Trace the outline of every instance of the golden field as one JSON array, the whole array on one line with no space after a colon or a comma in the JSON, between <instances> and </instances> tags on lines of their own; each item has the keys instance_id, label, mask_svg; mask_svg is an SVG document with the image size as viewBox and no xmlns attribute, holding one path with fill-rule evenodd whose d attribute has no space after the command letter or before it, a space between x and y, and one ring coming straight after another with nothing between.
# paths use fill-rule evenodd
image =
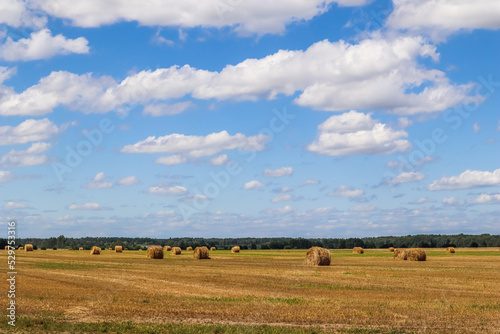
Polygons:
<instances>
[{"instance_id":1,"label":"golden field","mask_svg":"<svg viewBox=\"0 0 500 334\"><path fill-rule=\"evenodd\" d=\"M455 254L447 254L445 249L427 249L427 262L417 262L394 260L390 251L366 249L364 254L352 254L352 250L332 250L332 266L312 267L304 265L306 250L241 250L240 254L227 251L210 251L210 260L194 260L192 251L182 251L182 255L174 256L167 251L163 260L146 258L146 251L116 251L102 250L100 255L90 255L89 251L52 250L16 251L18 332L36 332L197 333L316 333L323 332L348 333L500 333L500 252L498 248L457 248ZM1 261L7 262L7 252L1 250ZM5 320L0 330L8 330ZM5 292L2 297L6 306L7 297Z\"/></svg>"}]
</instances>

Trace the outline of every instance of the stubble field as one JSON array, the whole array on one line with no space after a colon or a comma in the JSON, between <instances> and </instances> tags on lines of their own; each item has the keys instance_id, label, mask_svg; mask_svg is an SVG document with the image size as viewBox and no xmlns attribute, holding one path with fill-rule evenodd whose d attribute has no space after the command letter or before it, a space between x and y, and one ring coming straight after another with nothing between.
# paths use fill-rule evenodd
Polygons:
<instances>
[{"instance_id":1,"label":"stubble field","mask_svg":"<svg viewBox=\"0 0 500 334\"><path fill-rule=\"evenodd\" d=\"M305 250L243 250L238 255L226 251L211 251L211 260L193 260L191 251L183 251L181 256L166 254L163 260L147 259L145 251L126 251L122 253L106 250L99 255L90 255L89 251L50 250L29 252L17 251L16 264L18 271L16 291L18 332L163 333L411 333L500 333L500 252L498 248L459 248L455 254L446 254L444 249L427 249L427 262L395 261L387 250L365 250L365 254L351 254L351 250L332 250L332 266L322 267L305 266ZM0 260L7 264L7 251L0 251ZM4 288L2 305L7 305L7 294ZM0 329L6 331L10 328L4 320Z\"/></svg>"}]
</instances>

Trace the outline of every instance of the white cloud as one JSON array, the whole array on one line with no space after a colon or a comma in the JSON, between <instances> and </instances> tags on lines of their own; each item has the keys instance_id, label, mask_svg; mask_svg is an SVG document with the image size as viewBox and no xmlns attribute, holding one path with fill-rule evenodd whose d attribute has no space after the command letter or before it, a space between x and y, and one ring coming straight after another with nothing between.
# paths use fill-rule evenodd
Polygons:
<instances>
[{"instance_id":1,"label":"white cloud","mask_svg":"<svg viewBox=\"0 0 500 334\"><path fill-rule=\"evenodd\" d=\"M228 158L227 154L223 154L213 158L210 160L212 165L216 166L220 165L224 165L228 163L229 162L229 158Z\"/></svg>"},{"instance_id":2,"label":"white cloud","mask_svg":"<svg viewBox=\"0 0 500 334\"><path fill-rule=\"evenodd\" d=\"M105 173L104 172L100 172L94 176L93 180L96 181L101 181L105 179L106 177Z\"/></svg>"},{"instance_id":3,"label":"white cloud","mask_svg":"<svg viewBox=\"0 0 500 334\"><path fill-rule=\"evenodd\" d=\"M389 184L394 185L413 182L417 182L421 180L426 176L419 172L403 172L398 175L394 178L391 179L386 182Z\"/></svg>"},{"instance_id":4,"label":"white cloud","mask_svg":"<svg viewBox=\"0 0 500 334\"><path fill-rule=\"evenodd\" d=\"M22 144L34 141L38 141L50 139L55 135L59 133L59 128L46 118L40 120L30 119L24 121L17 126L0 126L0 145L7 145Z\"/></svg>"},{"instance_id":5,"label":"white cloud","mask_svg":"<svg viewBox=\"0 0 500 334\"><path fill-rule=\"evenodd\" d=\"M180 186L166 186L160 185L158 186L153 186L148 189L148 193L160 195L177 196L184 195L188 193L187 188Z\"/></svg>"},{"instance_id":6,"label":"white cloud","mask_svg":"<svg viewBox=\"0 0 500 334\"><path fill-rule=\"evenodd\" d=\"M166 104L162 103L152 104L145 106L143 110L143 114L148 115L155 117L163 116L168 115L174 115L179 114L194 106L194 104L190 101L186 101L184 102L180 102L172 104Z\"/></svg>"},{"instance_id":7,"label":"white cloud","mask_svg":"<svg viewBox=\"0 0 500 334\"><path fill-rule=\"evenodd\" d=\"M67 209L72 210L92 211L103 210L110 210L112 209L108 207L104 207L97 203L89 203L91 202L80 205L74 204L73 204L67 207Z\"/></svg>"},{"instance_id":8,"label":"white cloud","mask_svg":"<svg viewBox=\"0 0 500 334\"><path fill-rule=\"evenodd\" d=\"M433 203L436 201L427 197L423 197L409 202L409 204L420 204Z\"/></svg>"},{"instance_id":9,"label":"white cloud","mask_svg":"<svg viewBox=\"0 0 500 334\"><path fill-rule=\"evenodd\" d=\"M139 0L124 0L112 1L92 0L76 3L70 0L58 0L55 6L50 2L42 0L33 0L31 5L55 17L70 21L73 25L83 27L97 27L124 21L136 21L139 25L154 26L167 26L184 28L205 27L217 28L230 27L242 34L284 33L286 25L294 22L307 21L324 12L328 5L335 2L343 6L357 6L365 4L366 0L349 1L345 0L302 0L292 1L280 0L271 2L263 0L245 1L204 1L186 0L182 1L168 0L157 2L151 2L146 6Z\"/></svg>"},{"instance_id":10,"label":"white cloud","mask_svg":"<svg viewBox=\"0 0 500 334\"><path fill-rule=\"evenodd\" d=\"M265 186L266 185L257 180L253 180L244 184L243 187L244 190L248 190L252 189L261 188Z\"/></svg>"},{"instance_id":11,"label":"white cloud","mask_svg":"<svg viewBox=\"0 0 500 334\"><path fill-rule=\"evenodd\" d=\"M319 184L319 182L320 181L316 180L309 179L305 181L300 184L301 187L309 185Z\"/></svg>"},{"instance_id":12,"label":"white cloud","mask_svg":"<svg viewBox=\"0 0 500 334\"><path fill-rule=\"evenodd\" d=\"M19 209L26 208L27 206L26 204L18 202L12 201L10 201L4 205L4 208L7 209Z\"/></svg>"},{"instance_id":13,"label":"white cloud","mask_svg":"<svg viewBox=\"0 0 500 334\"><path fill-rule=\"evenodd\" d=\"M75 39L68 39L62 35L52 36L50 31L47 29L43 29L39 31L31 33L30 38L24 38L14 41L9 37L6 40L0 47L0 59L7 61L27 61L41 59L46 59L58 55L64 55L73 53L80 54L85 54L89 52L88 41L82 37Z\"/></svg>"},{"instance_id":14,"label":"white cloud","mask_svg":"<svg viewBox=\"0 0 500 334\"><path fill-rule=\"evenodd\" d=\"M491 194L493 195L487 194L482 194L472 201L472 203L477 204L500 204L500 194Z\"/></svg>"},{"instance_id":15,"label":"white cloud","mask_svg":"<svg viewBox=\"0 0 500 334\"><path fill-rule=\"evenodd\" d=\"M1 171L0 169L0 183L6 183L11 181L14 180L15 176L12 172L8 171Z\"/></svg>"},{"instance_id":16,"label":"white cloud","mask_svg":"<svg viewBox=\"0 0 500 334\"><path fill-rule=\"evenodd\" d=\"M277 202L290 201L292 199L292 195L288 194L282 194L277 196L272 199L272 202Z\"/></svg>"},{"instance_id":17,"label":"white cloud","mask_svg":"<svg viewBox=\"0 0 500 334\"><path fill-rule=\"evenodd\" d=\"M93 181L84 185L85 188L94 189L99 189L112 188L113 186L114 185L110 182L97 182Z\"/></svg>"},{"instance_id":18,"label":"white cloud","mask_svg":"<svg viewBox=\"0 0 500 334\"><path fill-rule=\"evenodd\" d=\"M130 176L126 177L118 179L117 184L123 186L130 186L139 183L139 181L137 177L135 176Z\"/></svg>"},{"instance_id":19,"label":"white cloud","mask_svg":"<svg viewBox=\"0 0 500 334\"><path fill-rule=\"evenodd\" d=\"M350 210L350 211L361 212L368 212L376 210L376 207L372 205L357 205L359 206L352 207Z\"/></svg>"},{"instance_id":20,"label":"white cloud","mask_svg":"<svg viewBox=\"0 0 500 334\"><path fill-rule=\"evenodd\" d=\"M0 165L5 168L13 167L28 166L42 165L47 163L48 159L46 155L41 155L41 153L45 152L49 149L51 145L47 143L39 142L41 143L33 143L28 149L20 151L12 150L2 156L0 160Z\"/></svg>"},{"instance_id":21,"label":"white cloud","mask_svg":"<svg viewBox=\"0 0 500 334\"><path fill-rule=\"evenodd\" d=\"M480 131L480 127L478 123L477 122L473 124L473 129L475 133L479 133Z\"/></svg>"},{"instance_id":22,"label":"white cloud","mask_svg":"<svg viewBox=\"0 0 500 334\"><path fill-rule=\"evenodd\" d=\"M445 197L442 199L442 203L446 205L460 205L464 204L464 201L457 198L453 196L449 197Z\"/></svg>"},{"instance_id":23,"label":"white cloud","mask_svg":"<svg viewBox=\"0 0 500 334\"><path fill-rule=\"evenodd\" d=\"M180 155L170 155L172 156L162 157L161 157L155 160L155 163L163 164L169 166L185 163L187 160L188 159L184 156Z\"/></svg>"},{"instance_id":24,"label":"white cloud","mask_svg":"<svg viewBox=\"0 0 500 334\"><path fill-rule=\"evenodd\" d=\"M39 28L43 27L46 23L46 18L38 16L35 16L33 12L25 6L27 5L26 1L18 0L2 0L0 3L0 24L4 23L5 24L12 27L18 28L22 26L29 27Z\"/></svg>"},{"instance_id":25,"label":"white cloud","mask_svg":"<svg viewBox=\"0 0 500 334\"><path fill-rule=\"evenodd\" d=\"M265 170L262 175L265 177L278 177L287 176L293 174L293 168L291 167L280 167L282 168L274 169L275 170L267 169Z\"/></svg>"},{"instance_id":26,"label":"white cloud","mask_svg":"<svg viewBox=\"0 0 500 334\"><path fill-rule=\"evenodd\" d=\"M393 0L394 6L393 11L387 20L387 25L393 28L400 29L407 29L415 33L426 33L438 40L442 39L449 34L460 30L485 29L500 29L500 5L497 1L485 0Z\"/></svg>"},{"instance_id":27,"label":"white cloud","mask_svg":"<svg viewBox=\"0 0 500 334\"><path fill-rule=\"evenodd\" d=\"M172 153L172 156L158 158L155 162L169 165L173 165L186 162L190 158L196 158L218 154L222 151L227 150L237 149L241 151L259 151L264 149L268 136L261 134L254 136L247 137L240 133L231 136L225 130L218 133L213 133L206 136L192 136L180 134L172 134L157 138L153 136L146 139L135 144L126 146L120 151L124 153Z\"/></svg>"},{"instance_id":28,"label":"white cloud","mask_svg":"<svg viewBox=\"0 0 500 334\"><path fill-rule=\"evenodd\" d=\"M279 193L283 193L292 192L293 190L293 188L289 187L283 187L279 188L273 189L273 192Z\"/></svg>"},{"instance_id":29,"label":"white cloud","mask_svg":"<svg viewBox=\"0 0 500 334\"><path fill-rule=\"evenodd\" d=\"M457 176L448 177L444 177L431 183L428 187L429 190L448 190L467 189L479 187L500 186L500 169L497 169L492 172L487 171L471 170L467 170Z\"/></svg>"},{"instance_id":30,"label":"white cloud","mask_svg":"<svg viewBox=\"0 0 500 334\"><path fill-rule=\"evenodd\" d=\"M323 123L318 126L319 132L318 139L307 147L309 151L319 154L332 156L365 154L370 155L385 155L392 154L396 152L407 151L412 147L408 140L402 139L409 135L403 130L397 131L384 124L371 120L371 116L354 111L349 112L339 115L332 116Z\"/></svg>"},{"instance_id":31,"label":"white cloud","mask_svg":"<svg viewBox=\"0 0 500 334\"><path fill-rule=\"evenodd\" d=\"M301 92L295 100L297 104L315 109L333 111L343 111L351 109L382 109L399 114L431 113L441 111L458 104L473 101L469 95L474 84L452 85L443 71L427 69L416 61L421 57L430 57L436 61L439 57L433 45L427 44L422 37L400 37L390 40L378 38L364 40L355 45L342 41L336 42L322 41L315 43L306 50L282 50L260 59L247 59L236 65L228 65L219 72L199 70L188 65L144 71L130 75L119 83L108 77L93 78L91 74L78 75L67 72L54 72L20 94L16 94L12 88L4 87L7 92L0 100L0 109L2 115L39 115L51 112L53 108L62 105L88 113L107 112L128 103L145 105L149 103L182 98L189 95L195 99L244 100L274 99L281 94L289 96ZM474 96L474 102L481 102L483 98ZM412 92L413 87L417 89L418 93Z\"/></svg>"},{"instance_id":32,"label":"white cloud","mask_svg":"<svg viewBox=\"0 0 500 334\"><path fill-rule=\"evenodd\" d=\"M364 195L364 191L362 190L353 188L345 185L341 185L332 192L329 193L328 196L345 197L358 197Z\"/></svg>"},{"instance_id":33,"label":"white cloud","mask_svg":"<svg viewBox=\"0 0 500 334\"><path fill-rule=\"evenodd\" d=\"M263 210L263 213L265 213L269 215L284 215L292 212L293 210L294 209L290 206L288 205L283 208L273 209L269 209Z\"/></svg>"}]
</instances>

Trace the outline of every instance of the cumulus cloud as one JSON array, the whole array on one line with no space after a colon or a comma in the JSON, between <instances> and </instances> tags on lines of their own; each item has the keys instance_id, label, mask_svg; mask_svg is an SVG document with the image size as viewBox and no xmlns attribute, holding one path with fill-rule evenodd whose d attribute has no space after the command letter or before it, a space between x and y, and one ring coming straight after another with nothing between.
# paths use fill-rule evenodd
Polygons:
<instances>
[{"instance_id":1,"label":"cumulus cloud","mask_svg":"<svg viewBox=\"0 0 500 334\"><path fill-rule=\"evenodd\" d=\"M188 192L187 188L181 186L175 185L176 186L166 185L160 185L156 186L153 186L148 189L148 193L159 195L174 196L178 196L187 194Z\"/></svg>"},{"instance_id":2,"label":"cumulus cloud","mask_svg":"<svg viewBox=\"0 0 500 334\"><path fill-rule=\"evenodd\" d=\"M29 166L42 165L47 163L48 159L46 155L40 154L48 151L51 145L48 143L39 142L41 143L34 143L27 149L18 151L12 150L2 156L0 160L0 166L5 168L14 167Z\"/></svg>"},{"instance_id":3,"label":"cumulus cloud","mask_svg":"<svg viewBox=\"0 0 500 334\"><path fill-rule=\"evenodd\" d=\"M190 101L186 101L184 102L180 102L172 104L158 103L145 106L143 110L143 114L148 115L155 117L163 116L168 115L173 115L180 114L195 105Z\"/></svg>"},{"instance_id":4,"label":"cumulus cloud","mask_svg":"<svg viewBox=\"0 0 500 334\"><path fill-rule=\"evenodd\" d=\"M84 185L84 188L93 189L99 189L112 188L113 186L114 185L110 182L97 182L93 181Z\"/></svg>"},{"instance_id":5,"label":"cumulus cloud","mask_svg":"<svg viewBox=\"0 0 500 334\"><path fill-rule=\"evenodd\" d=\"M47 21L45 17L38 16L33 13L32 9L27 7L27 2L22 0L2 0L0 3L0 24L5 24L12 27L18 28L23 26L27 27L36 28L40 28L44 26Z\"/></svg>"},{"instance_id":6,"label":"cumulus cloud","mask_svg":"<svg viewBox=\"0 0 500 334\"><path fill-rule=\"evenodd\" d=\"M309 179L305 181L300 184L301 188L302 187L309 185L319 184L319 181L317 180Z\"/></svg>"},{"instance_id":7,"label":"cumulus cloud","mask_svg":"<svg viewBox=\"0 0 500 334\"><path fill-rule=\"evenodd\" d=\"M318 126L319 134L316 141L308 145L308 150L318 154L333 156L366 154L369 155L386 155L398 152L410 150L412 146L406 139L402 139L409 135L403 130L397 131L386 125L375 121L368 115L351 110L350 112L339 115L332 116L323 123Z\"/></svg>"},{"instance_id":8,"label":"cumulus cloud","mask_svg":"<svg viewBox=\"0 0 500 334\"><path fill-rule=\"evenodd\" d=\"M237 149L241 151L259 151L263 149L269 137L262 134L248 137L240 133L233 135L229 135L227 131L222 131L218 133L213 133L206 136L192 136L180 134L172 134L157 138L153 136L146 139L135 144L126 146L120 151L124 153L171 153L171 156L158 158L155 162L169 165L173 165L186 162L190 158L197 158L214 155L222 152L220 151Z\"/></svg>"},{"instance_id":9,"label":"cumulus cloud","mask_svg":"<svg viewBox=\"0 0 500 334\"><path fill-rule=\"evenodd\" d=\"M277 196L272 199L272 202L277 202L290 201L292 199L292 195L288 194L282 194Z\"/></svg>"},{"instance_id":10,"label":"cumulus cloud","mask_svg":"<svg viewBox=\"0 0 500 334\"><path fill-rule=\"evenodd\" d=\"M8 171L1 171L0 169L0 183L6 183L11 181L14 180L15 176L12 172Z\"/></svg>"},{"instance_id":11,"label":"cumulus cloud","mask_svg":"<svg viewBox=\"0 0 500 334\"><path fill-rule=\"evenodd\" d=\"M475 133L479 133L480 131L480 127L478 123L477 122L473 124L473 129Z\"/></svg>"},{"instance_id":12,"label":"cumulus cloud","mask_svg":"<svg viewBox=\"0 0 500 334\"><path fill-rule=\"evenodd\" d=\"M28 206L25 204L20 202L12 201L8 201L4 206L5 209L20 209L25 208Z\"/></svg>"},{"instance_id":13,"label":"cumulus cloud","mask_svg":"<svg viewBox=\"0 0 500 334\"><path fill-rule=\"evenodd\" d=\"M139 183L139 181L137 177L135 176L130 176L122 178L121 178L117 180L117 184L123 186L130 186Z\"/></svg>"},{"instance_id":14,"label":"cumulus cloud","mask_svg":"<svg viewBox=\"0 0 500 334\"><path fill-rule=\"evenodd\" d=\"M0 145L7 145L22 144L35 141L40 141L49 139L59 133L59 128L46 118L40 120L30 119L24 121L16 126L0 126Z\"/></svg>"},{"instance_id":15,"label":"cumulus cloud","mask_svg":"<svg viewBox=\"0 0 500 334\"><path fill-rule=\"evenodd\" d=\"M402 173L401 173L395 177L387 181L388 184L393 185L403 184L404 183L417 182L421 180L426 176L419 172L404 172Z\"/></svg>"},{"instance_id":16,"label":"cumulus cloud","mask_svg":"<svg viewBox=\"0 0 500 334\"><path fill-rule=\"evenodd\" d=\"M229 162L229 158L228 158L227 154L223 154L216 157L215 157L210 160L212 165L216 166L223 165L227 164Z\"/></svg>"},{"instance_id":17,"label":"cumulus cloud","mask_svg":"<svg viewBox=\"0 0 500 334\"><path fill-rule=\"evenodd\" d=\"M265 187L265 184L264 184L257 180L253 180L244 184L243 187L244 190L248 190L253 189Z\"/></svg>"},{"instance_id":18,"label":"cumulus cloud","mask_svg":"<svg viewBox=\"0 0 500 334\"><path fill-rule=\"evenodd\" d=\"M110 77L95 78L90 73L79 75L63 71L51 73L37 84L18 94L11 88L3 87L7 93L0 99L0 109L2 115L39 115L50 112L57 106L62 105L88 113L107 112L128 103L147 105L152 101L160 103L189 96L196 99L245 100L273 99L280 95L290 96L300 92L295 100L296 104L320 110L341 111L352 109L383 109L398 114L431 113L441 111L458 104L472 101L471 92L474 84L452 85L444 72L434 69L427 69L416 60L421 57L439 58L434 46L426 43L422 37L401 37L389 40L378 38L364 40L354 45L344 41L330 42L326 40L315 43L306 50L283 50L259 59L247 59L236 65L228 65L219 72L197 69L188 65L137 72L117 83ZM160 113L153 107L146 107L147 113ZM474 102L481 102L483 98L474 96Z\"/></svg>"},{"instance_id":19,"label":"cumulus cloud","mask_svg":"<svg viewBox=\"0 0 500 334\"><path fill-rule=\"evenodd\" d=\"M364 195L364 191L359 189L356 189L352 187L344 185L341 185L332 192L328 193L328 196L345 197L359 197Z\"/></svg>"},{"instance_id":20,"label":"cumulus cloud","mask_svg":"<svg viewBox=\"0 0 500 334\"><path fill-rule=\"evenodd\" d=\"M457 197L452 196L450 197L445 197L442 199L442 203L446 205L460 205L464 204L464 201L457 198Z\"/></svg>"},{"instance_id":21,"label":"cumulus cloud","mask_svg":"<svg viewBox=\"0 0 500 334\"><path fill-rule=\"evenodd\" d=\"M293 168L291 167L280 167L282 168L274 169L275 170L270 169L266 169L263 173L262 175L265 177L278 177L287 176L293 174Z\"/></svg>"},{"instance_id":22,"label":"cumulus cloud","mask_svg":"<svg viewBox=\"0 0 500 334\"><path fill-rule=\"evenodd\" d=\"M94 181L101 181L105 179L106 177L105 173L104 172L100 172L96 174L93 178Z\"/></svg>"},{"instance_id":23,"label":"cumulus cloud","mask_svg":"<svg viewBox=\"0 0 500 334\"><path fill-rule=\"evenodd\" d=\"M467 170L457 176L448 177L444 177L431 183L428 187L429 190L450 190L467 189L481 187L500 186L500 169L497 169L492 172L487 171L471 170Z\"/></svg>"},{"instance_id":24,"label":"cumulus cloud","mask_svg":"<svg viewBox=\"0 0 500 334\"><path fill-rule=\"evenodd\" d=\"M284 215L290 213L294 211L292 207L289 205L288 205L283 208L271 209L262 210L264 211L262 212L269 215Z\"/></svg>"},{"instance_id":25,"label":"cumulus cloud","mask_svg":"<svg viewBox=\"0 0 500 334\"><path fill-rule=\"evenodd\" d=\"M482 194L473 200L472 199L472 203L477 204L500 204L500 194Z\"/></svg>"},{"instance_id":26,"label":"cumulus cloud","mask_svg":"<svg viewBox=\"0 0 500 334\"><path fill-rule=\"evenodd\" d=\"M441 40L448 35L454 32L462 30L485 29L500 29L500 3L488 0L461 0L457 1L451 0L393 0L394 8L391 14L387 20L387 25L392 28L408 30L420 34L425 33L437 40Z\"/></svg>"},{"instance_id":27,"label":"cumulus cloud","mask_svg":"<svg viewBox=\"0 0 500 334\"><path fill-rule=\"evenodd\" d=\"M112 208L106 207L104 207L97 203L93 203L89 202L90 203L80 204L82 205L73 204L67 207L68 210L74 210L89 211L108 210L112 210Z\"/></svg>"},{"instance_id":28,"label":"cumulus cloud","mask_svg":"<svg viewBox=\"0 0 500 334\"><path fill-rule=\"evenodd\" d=\"M73 53L78 54L85 54L89 52L88 41L82 37L75 39L68 39L62 35L52 36L50 31L47 29L43 29L32 33L29 38L24 38L14 41L9 37L6 40L0 47L0 59L7 61L27 61L41 59L46 59L58 55L64 55Z\"/></svg>"},{"instance_id":29,"label":"cumulus cloud","mask_svg":"<svg viewBox=\"0 0 500 334\"><path fill-rule=\"evenodd\" d=\"M139 0L123 0L113 1L89 0L76 4L70 0L58 0L56 6L52 6L50 2L39 0L30 1L32 7L43 11L52 16L69 21L75 26L84 27L97 27L124 21L137 21L140 25L153 26L166 26L186 28L203 27L219 28L230 27L242 34L263 34L270 33L275 34L284 32L287 25L293 22L308 20L323 13L331 3L337 3L342 6L357 6L365 4L368 0L357 0L353 1L341 0L300 0L291 2L284 0L270 2L262 0L230 2L216 1L202 1L186 0L182 1L168 0L160 2L151 2L146 6Z\"/></svg>"}]
</instances>

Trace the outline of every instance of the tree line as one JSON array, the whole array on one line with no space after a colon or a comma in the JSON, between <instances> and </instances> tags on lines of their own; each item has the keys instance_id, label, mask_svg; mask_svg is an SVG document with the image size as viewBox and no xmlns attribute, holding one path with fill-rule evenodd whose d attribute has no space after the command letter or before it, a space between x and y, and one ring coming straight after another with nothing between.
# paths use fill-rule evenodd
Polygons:
<instances>
[{"instance_id":1,"label":"tree line","mask_svg":"<svg viewBox=\"0 0 500 334\"><path fill-rule=\"evenodd\" d=\"M113 248L118 245L131 250L145 249L150 245L175 246L184 249L189 246L194 247L200 246L215 247L219 249L229 249L237 244L242 249L305 249L316 246L332 249L347 249L355 247L372 248L386 248L391 247L404 248L467 247L500 247L500 235L492 235L488 234L474 235L460 234L456 235L423 235L389 236L358 238L289 238L285 237L271 238L190 238L186 237L180 238L139 238L117 237L96 237L68 238L63 235L49 238L29 238L17 239L16 245L32 244L37 249L76 249L83 248L89 250L93 246L104 248ZM2 250L7 243L7 239L0 239L0 247Z\"/></svg>"}]
</instances>

